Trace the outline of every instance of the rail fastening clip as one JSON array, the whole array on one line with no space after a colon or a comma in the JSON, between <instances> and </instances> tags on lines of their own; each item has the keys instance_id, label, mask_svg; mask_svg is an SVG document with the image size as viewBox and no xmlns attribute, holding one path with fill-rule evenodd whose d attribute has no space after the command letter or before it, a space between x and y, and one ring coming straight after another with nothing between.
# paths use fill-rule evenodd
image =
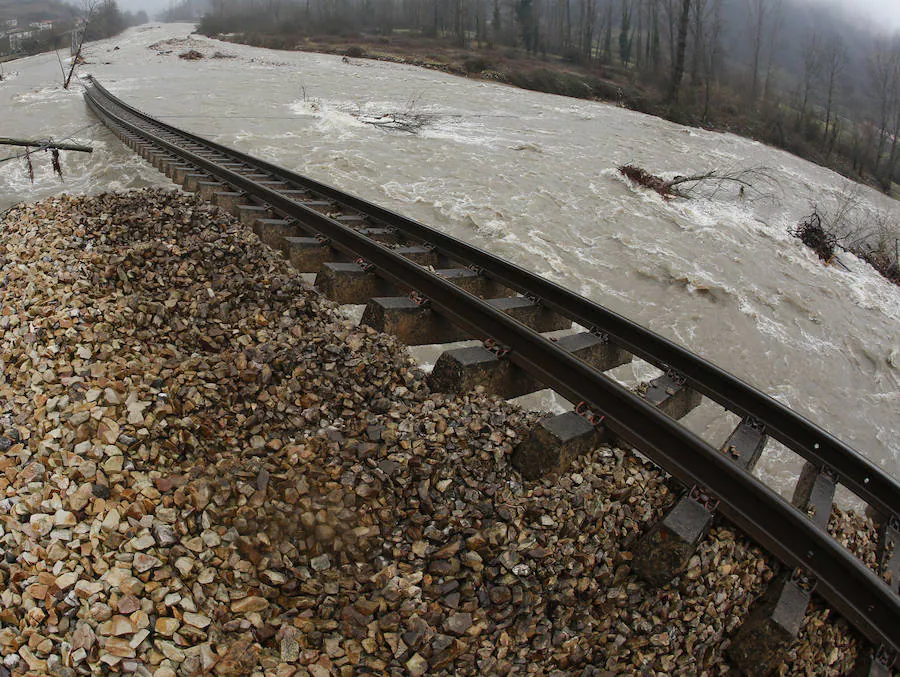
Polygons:
<instances>
[{"instance_id":1,"label":"rail fastening clip","mask_svg":"<svg viewBox=\"0 0 900 677\"><path fill-rule=\"evenodd\" d=\"M606 415L599 414L593 411L585 401L580 401L574 409L575 413L583 417L584 418L595 427L599 427L603 425L606 419Z\"/></svg>"}]
</instances>

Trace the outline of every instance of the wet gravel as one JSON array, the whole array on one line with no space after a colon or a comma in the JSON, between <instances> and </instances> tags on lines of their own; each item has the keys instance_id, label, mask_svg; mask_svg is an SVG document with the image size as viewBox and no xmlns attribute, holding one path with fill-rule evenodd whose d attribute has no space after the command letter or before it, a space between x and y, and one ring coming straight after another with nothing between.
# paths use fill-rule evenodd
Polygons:
<instances>
[{"instance_id":1,"label":"wet gravel","mask_svg":"<svg viewBox=\"0 0 900 677\"><path fill-rule=\"evenodd\" d=\"M459 397L429 392L423 374L391 337L349 323L244 226L196 198L173 192L140 191L87 197L61 197L11 210L0 226L0 674L130 674L148 675L557 674L728 674L724 653L729 637L775 572L773 560L728 526L715 527L681 576L654 590L632 574L630 546L677 498L663 473L627 451L603 446L575 463L567 474L525 483L509 464L510 453L538 416L476 391ZM858 640L834 614L816 605L780 674L843 675L856 659ZM831 526L850 547L872 550L857 517L838 514Z\"/></svg>"}]
</instances>

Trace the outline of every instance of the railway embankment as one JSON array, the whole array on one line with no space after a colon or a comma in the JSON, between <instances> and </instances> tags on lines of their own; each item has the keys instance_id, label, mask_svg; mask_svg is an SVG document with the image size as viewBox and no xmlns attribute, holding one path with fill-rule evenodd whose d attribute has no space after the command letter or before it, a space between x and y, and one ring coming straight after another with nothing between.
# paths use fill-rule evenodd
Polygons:
<instances>
[{"instance_id":1,"label":"railway embankment","mask_svg":"<svg viewBox=\"0 0 900 677\"><path fill-rule=\"evenodd\" d=\"M174 192L143 191L87 197L64 196L9 211L0 227L0 674L280 675L377 674L726 674L729 637L774 575L775 561L727 525L714 527L681 575L656 588L633 573L631 546L675 501L665 474L629 451L601 445L562 474L525 482L510 465L511 452L538 416L476 390L457 397L430 392L423 374L394 339L364 326L351 325L245 225L197 198ZM816 602L779 674L843 674L853 666L861 641L835 614ZM874 530L864 519L834 511L830 529L874 566Z\"/></svg>"}]
</instances>

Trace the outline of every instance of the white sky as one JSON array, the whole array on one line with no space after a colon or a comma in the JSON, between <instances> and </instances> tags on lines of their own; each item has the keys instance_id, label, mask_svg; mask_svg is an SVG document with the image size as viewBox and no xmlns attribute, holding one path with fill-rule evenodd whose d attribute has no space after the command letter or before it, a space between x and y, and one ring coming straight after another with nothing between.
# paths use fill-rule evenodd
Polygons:
<instances>
[{"instance_id":1,"label":"white sky","mask_svg":"<svg viewBox=\"0 0 900 677\"><path fill-rule=\"evenodd\" d=\"M135 12L142 9L147 12L151 18L159 12L168 8L170 4L170 0L117 0L117 4L121 10Z\"/></svg>"},{"instance_id":2,"label":"white sky","mask_svg":"<svg viewBox=\"0 0 900 677\"><path fill-rule=\"evenodd\" d=\"M839 5L851 16L859 16L869 21L876 28L880 27L889 31L895 31L900 30L900 0L828 0L833 4Z\"/></svg>"}]
</instances>

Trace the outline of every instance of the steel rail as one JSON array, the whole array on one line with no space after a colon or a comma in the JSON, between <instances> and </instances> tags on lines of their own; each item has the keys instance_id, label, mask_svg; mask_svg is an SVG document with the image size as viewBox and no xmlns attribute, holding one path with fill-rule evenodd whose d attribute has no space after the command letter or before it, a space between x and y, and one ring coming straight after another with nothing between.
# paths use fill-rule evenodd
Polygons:
<instances>
[{"instance_id":1,"label":"steel rail","mask_svg":"<svg viewBox=\"0 0 900 677\"><path fill-rule=\"evenodd\" d=\"M608 427L688 486L698 483L721 500L720 509L731 521L789 567L800 567L817 581L817 589L828 602L876 646L883 645L896 653L900 648L900 599L870 570L793 506L703 441L643 400L540 335L483 301L350 228L271 189L166 140L116 115L88 93L88 103L107 123L134 134L204 170L224 182L315 228L337 246L369 261L394 285L414 289L426 297L439 313L480 338L490 337L512 348L509 358L570 400L584 401L607 416Z\"/></svg>"},{"instance_id":2,"label":"steel rail","mask_svg":"<svg viewBox=\"0 0 900 677\"><path fill-rule=\"evenodd\" d=\"M832 470L840 482L884 517L900 516L900 482L846 444L796 412L735 376L669 340L591 300L518 266L411 219L325 184L159 121L118 99L93 79L92 84L110 101L137 116L173 133L205 145L295 185L305 188L372 217L415 238L427 241L450 258L460 259L481 269L490 277L520 292L536 296L549 308L588 328L604 332L616 343L638 357L665 371L672 369L684 378L688 385L742 418L751 418L764 423L766 434L818 466Z\"/></svg>"}]
</instances>

